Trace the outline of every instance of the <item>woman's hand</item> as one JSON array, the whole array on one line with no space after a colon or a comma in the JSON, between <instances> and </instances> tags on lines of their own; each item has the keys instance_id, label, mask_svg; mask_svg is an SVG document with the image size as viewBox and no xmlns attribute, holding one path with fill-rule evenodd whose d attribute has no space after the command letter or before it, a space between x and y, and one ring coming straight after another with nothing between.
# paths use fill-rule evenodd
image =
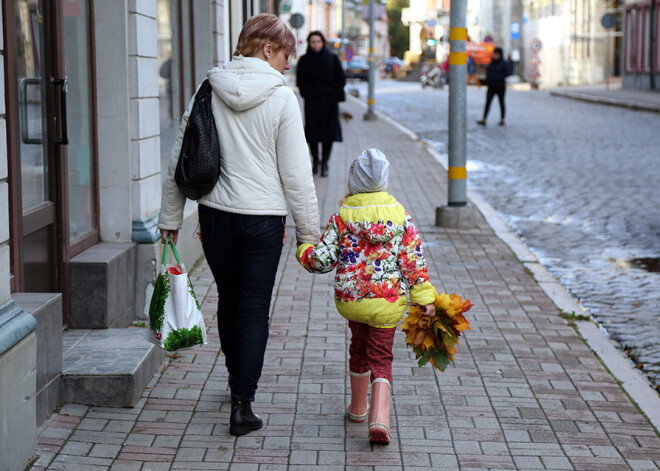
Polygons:
<instances>
[{"instance_id":1,"label":"woman's hand","mask_svg":"<svg viewBox=\"0 0 660 471\"><path fill-rule=\"evenodd\" d=\"M432 317L435 315L435 305L433 304L428 304L423 307L424 311L423 315L425 316Z\"/></svg>"},{"instance_id":2,"label":"woman's hand","mask_svg":"<svg viewBox=\"0 0 660 471\"><path fill-rule=\"evenodd\" d=\"M174 244L175 245L177 244L178 236L178 230L171 230L161 229L161 241L163 244L166 243L167 237L169 236L171 237Z\"/></svg>"}]
</instances>

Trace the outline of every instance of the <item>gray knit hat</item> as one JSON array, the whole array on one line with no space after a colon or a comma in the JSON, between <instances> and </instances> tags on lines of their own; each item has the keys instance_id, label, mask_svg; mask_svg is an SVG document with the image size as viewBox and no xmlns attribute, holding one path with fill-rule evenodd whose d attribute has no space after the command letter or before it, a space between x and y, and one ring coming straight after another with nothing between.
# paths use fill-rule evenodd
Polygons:
<instances>
[{"instance_id":1,"label":"gray knit hat","mask_svg":"<svg viewBox=\"0 0 660 471\"><path fill-rule=\"evenodd\" d=\"M352 164L349 173L349 189L353 194L386 191L388 185L389 169L389 163L386 157L380 150L372 148L362 152Z\"/></svg>"}]
</instances>

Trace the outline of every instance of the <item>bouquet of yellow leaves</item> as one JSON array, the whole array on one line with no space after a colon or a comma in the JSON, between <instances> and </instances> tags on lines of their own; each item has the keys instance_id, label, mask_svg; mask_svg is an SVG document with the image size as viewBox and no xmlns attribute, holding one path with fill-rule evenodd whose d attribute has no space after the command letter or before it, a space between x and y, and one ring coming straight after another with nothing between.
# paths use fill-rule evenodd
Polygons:
<instances>
[{"instance_id":1,"label":"bouquet of yellow leaves","mask_svg":"<svg viewBox=\"0 0 660 471\"><path fill-rule=\"evenodd\" d=\"M435 315L431 317L424 315L424 309L414 304L409 310L408 316L403 321L402 328L406 335L406 344L412 347L420 367L429 362L440 371L444 371L451 361L454 361L458 339L462 331L470 328L469 323L463 315L474 305L468 300L463 301L461 297L453 293L449 295L445 293L439 294L434 289L435 299Z\"/></svg>"}]
</instances>

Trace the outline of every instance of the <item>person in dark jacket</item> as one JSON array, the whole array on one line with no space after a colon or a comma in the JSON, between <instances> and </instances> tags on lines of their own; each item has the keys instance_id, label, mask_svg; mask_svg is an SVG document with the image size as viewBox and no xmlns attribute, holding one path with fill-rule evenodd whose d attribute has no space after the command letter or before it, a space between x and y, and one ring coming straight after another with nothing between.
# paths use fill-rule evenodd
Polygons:
<instances>
[{"instance_id":1,"label":"person in dark jacket","mask_svg":"<svg viewBox=\"0 0 660 471\"><path fill-rule=\"evenodd\" d=\"M333 142L342 142L342 134L339 119L339 108L338 103L345 100L344 90L345 76L339 58L328 50L323 34L319 31L311 31L307 37L308 46L306 54L301 57L297 66L297 84L300 94L304 100L305 126L305 135L311 152L313 173L318 175L319 165L319 144L321 144L321 176L327 176L329 159Z\"/></svg>"},{"instance_id":2,"label":"person in dark jacket","mask_svg":"<svg viewBox=\"0 0 660 471\"><path fill-rule=\"evenodd\" d=\"M501 118L499 124L501 126L505 125L505 103L506 77L510 75L512 70L511 63L503 58L503 50L498 46L493 52L492 60L487 69L486 75L487 91L487 97L483 117L484 118L476 123L485 126L491 103L496 94L499 101Z\"/></svg>"}]
</instances>

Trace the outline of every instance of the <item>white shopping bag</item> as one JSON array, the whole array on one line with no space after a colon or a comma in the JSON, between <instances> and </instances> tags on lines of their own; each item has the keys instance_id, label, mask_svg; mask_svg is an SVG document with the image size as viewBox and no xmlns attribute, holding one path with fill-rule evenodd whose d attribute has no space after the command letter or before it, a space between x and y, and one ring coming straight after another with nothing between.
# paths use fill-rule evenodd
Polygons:
<instances>
[{"instance_id":1,"label":"white shopping bag","mask_svg":"<svg viewBox=\"0 0 660 471\"><path fill-rule=\"evenodd\" d=\"M149 326L147 337L149 341L169 351L173 351L199 344L206 344L207 340L204 320L200 306L189 278L172 241L168 236L167 242L164 247L160 274L157 276L149 310ZM168 253L170 249L176 260L177 264L168 264Z\"/></svg>"}]
</instances>

